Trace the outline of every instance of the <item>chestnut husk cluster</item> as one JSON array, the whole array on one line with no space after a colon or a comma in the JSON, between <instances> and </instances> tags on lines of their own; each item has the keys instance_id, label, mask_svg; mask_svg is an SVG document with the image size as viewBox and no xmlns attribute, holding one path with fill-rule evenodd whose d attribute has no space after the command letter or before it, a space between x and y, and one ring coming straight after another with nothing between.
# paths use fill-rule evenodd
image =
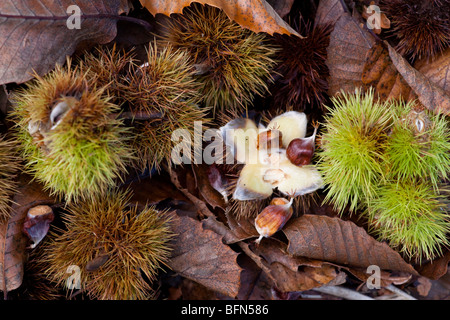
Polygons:
<instances>
[{"instance_id":1,"label":"chestnut husk cluster","mask_svg":"<svg viewBox=\"0 0 450 320\"><path fill-rule=\"evenodd\" d=\"M332 204L335 209L342 214L357 213L368 220L370 231L409 258L420 262L424 259L432 259L441 254L443 247L449 244L447 235L450 231L450 222L447 210L445 181L450 177L450 130L445 116L433 114L421 108L413 102L394 101L390 100L383 102L376 100L372 89L364 93L358 90L353 94L343 94L333 100L334 106L329 108L329 113L326 117L319 152L318 169L322 173L326 187L325 201Z\"/></svg>"}]
</instances>

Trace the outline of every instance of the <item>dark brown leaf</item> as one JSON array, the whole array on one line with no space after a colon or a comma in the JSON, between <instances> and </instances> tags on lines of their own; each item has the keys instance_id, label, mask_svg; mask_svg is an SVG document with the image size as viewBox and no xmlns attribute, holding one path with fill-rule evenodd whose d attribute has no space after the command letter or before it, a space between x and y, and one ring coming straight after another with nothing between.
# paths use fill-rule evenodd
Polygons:
<instances>
[{"instance_id":1,"label":"dark brown leaf","mask_svg":"<svg viewBox=\"0 0 450 320\"><path fill-rule=\"evenodd\" d=\"M431 82L435 85L439 87L448 94L450 94L450 47L432 61L428 61L427 59L418 60L414 65L414 68L424 75Z\"/></svg>"},{"instance_id":2,"label":"dark brown leaf","mask_svg":"<svg viewBox=\"0 0 450 320\"><path fill-rule=\"evenodd\" d=\"M244 255L240 255L238 259L239 265L244 269L241 273L241 286L237 298L239 300L269 300L273 299L271 290L272 292L273 283L259 267L248 256Z\"/></svg>"},{"instance_id":3,"label":"dark brown leaf","mask_svg":"<svg viewBox=\"0 0 450 320\"><path fill-rule=\"evenodd\" d=\"M284 19L289 13L291 9L294 2L294 0L268 0L267 2L271 5L280 17Z\"/></svg>"},{"instance_id":4,"label":"dark brown leaf","mask_svg":"<svg viewBox=\"0 0 450 320\"><path fill-rule=\"evenodd\" d=\"M343 6L343 2L340 0L321 0L318 7L315 20L315 25L325 25L330 24L334 25L340 18L346 10Z\"/></svg>"},{"instance_id":5,"label":"dark brown leaf","mask_svg":"<svg viewBox=\"0 0 450 320\"><path fill-rule=\"evenodd\" d=\"M390 58L388 49L384 43L379 41L369 51L367 60L365 64L362 76L362 81L365 87L366 88L373 87L377 96L383 101L390 99L397 99L402 98L408 100L415 99L417 96L397 70Z\"/></svg>"},{"instance_id":6,"label":"dark brown leaf","mask_svg":"<svg viewBox=\"0 0 450 320\"><path fill-rule=\"evenodd\" d=\"M335 22L333 31L331 33L329 46L327 50L327 65L330 71L330 76L328 80L329 86L328 95L333 96L342 90L345 92L354 93L355 88L362 87L362 74L369 50L374 46L375 40L368 30L361 26L363 20L357 16L353 16L344 10L342 6L343 1L335 0L325 2L319 6L317 14L318 24L330 22Z\"/></svg>"},{"instance_id":7,"label":"dark brown leaf","mask_svg":"<svg viewBox=\"0 0 450 320\"><path fill-rule=\"evenodd\" d=\"M421 275L433 280L436 280L447 274L448 270L448 266L450 262L450 251L446 251L444 255L436 259L421 266L418 270Z\"/></svg>"},{"instance_id":8,"label":"dark brown leaf","mask_svg":"<svg viewBox=\"0 0 450 320\"><path fill-rule=\"evenodd\" d=\"M262 256L270 265L271 272L276 282L276 288L283 292L300 291L309 290L324 285L337 285L345 282L345 274L341 273L333 264L322 261L314 260L302 257L295 257L288 253L286 244L280 242L272 239L264 239L254 252Z\"/></svg>"},{"instance_id":9,"label":"dark brown leaf","mask_svg":"<svg viewBox=\"0 0 450 320\"><path fill-rule=\"evenodd\" d=\"M367 233L363 228L359 227L350 221L345 221L338 218L332 218L325 216L305 215L299 218L293 219L287 224L283 230L289 241L288 251L291 255L332 262L344 266L366 268L371 265L377 265L382 270L392 270L406 272L416 275L417 273L412 266L405 262L402 257L385 243L378 242Z\"/></svg>"},{"instance_id":10,"label":"dark brown leaf","mask_svg":"<svg viewBox=\"0 0 450 320\"><path fill-rule=\"evenodd\" d=\"M443 113L449 116L450 112L450 93L447 92L441 87L414 68L398 53L392 47L388 45L389 55L394 65L398 71L403 77L408 84L416 93L420 102L428 109L437 113Z\"/></svg>"},{"instance_id":11,"label":"dark brown leaf","mask_svg":"<svg viewBox=\"0 0 450 320\"><path fill-rule=\"evenodd\" d=\"M224 238L225 243L229 244L251 238L256 237L254 238L260 237L254 225L254 218L249 219L247 218L239 219L232 214L227 210L226 214L228 225L235 237L228 239L226 235Z\"/></svg>"},{"instance_id":12,"label":"dark brown leaf","mask_svg":"<svg viewBox=\"0 0 450 320\"><path fill-rule=\"evenodd\" d=\"M71 0L50 1L46 0L41 1L29 0L2 0L0 4L0 54L2 61L0 65L0 84L13 82L22 83L32 78L33 69L37 74L42 75L53 69L56 63L63 64L67 55L71 55L79 45L83 45L109 42L116 36L116 24L118 14L129 12L128 0L80 0L75 2ZM72 5L76 5L80 8L82 17L79 29L69 29L67 22L74 12L67 9Z\"/></svg>"},{"instance_id":13,"label":"dark brown leaf","mask_svg":"<svg viewBox=\"0 0 450 320\"><path fill-rule=\"evenodd\" d=\"M174 231L177 235L173 248L172 256L168 266L182 276L195 281L213 290L234 298L238 293L240 285L240 275L242 268L237 264L236 259L238 255L229 247L222 242L222 236L210 230L204 229L199 221L186 217L179 217L174 219Z\"/></svg>"}]
</instances>

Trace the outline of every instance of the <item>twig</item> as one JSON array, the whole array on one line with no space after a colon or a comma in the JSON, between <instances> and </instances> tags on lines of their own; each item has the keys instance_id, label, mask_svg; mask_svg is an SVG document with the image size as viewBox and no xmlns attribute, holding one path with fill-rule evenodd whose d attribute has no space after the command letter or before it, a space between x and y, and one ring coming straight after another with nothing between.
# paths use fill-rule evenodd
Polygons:
<instances>
[{"instance_id":1,"label":"twig","mask_svg":"<svg viewBox=\"0 0 450 320\"><path fill-rule=\"evenodd\" d=\"M344 287L338 286L321 286L323 287L319 287L312 289L315 291L343 298L349 300L374 300L373 298L369 297L358 292Z\"/></svg>"},{"instance_id":2,"label":"twig","mask_svg":"<svg viewBox=\"0 0 450 320\"><path fill-rule=\"evenodd\" d=\"M385 288L401 297L405 300L418 300L415 298L403 291L391 284L385 287Z\"/></svg>"}]
</instances>

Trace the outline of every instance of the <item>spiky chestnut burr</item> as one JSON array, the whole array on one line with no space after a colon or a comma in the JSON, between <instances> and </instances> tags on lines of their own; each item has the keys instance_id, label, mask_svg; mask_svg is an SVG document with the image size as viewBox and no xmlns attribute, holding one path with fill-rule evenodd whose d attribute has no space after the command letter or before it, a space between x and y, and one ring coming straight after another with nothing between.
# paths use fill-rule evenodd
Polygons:
<instances>
[{"instance_id":1,"label":"spiky chestnut burr","mask_svg":"<svg viewBox=\"0 0 450 320\"><path fill-rule=\"evenodd\" d=\"M69 202L77 198L88 198L114 184L126 170L126 165L133 154L126 141L127 129L123 126L123 122L114 115L120 110L118 106L110 102L104 88L97 88L94 77L88 80L86 74L82 73L78 67L73 67L69 58L65 66L57 65L55 69L44 77L38 76L23 89L15 93L13 99L16 107L13 113L18 129L18 138L21 142L22 154L26 162L26 168L54 194L63 197Z\"/></svg>"},{"instance_id":2,"label":"spiky chestnut burr","mask_svg":"<svg viewBox=\"0 0 450 320\"><path fill-rule=\"evenodd\" d=\"M108 94L111 98L111 101L120 106L126 102L127 88L126 83L130 66L135 62L135 53L133 49L127 51L125 50L119 50L115 45L111 48L104 46L97 47L95 51L84 54L78 63L79 63L81 71L85 74L88 79L90 78L94 79L98 87L105 87Z\"/></svg>"},{"instance_id":3,"label":"spiky chestnut burr","mask_svg":"<svg viewBox=\"0 0 450 320\"><path fill-rule=\"evenodd\" d=\"M66 229L51 237L52 241L46 246L44 259L47 266L46 272L51 280L60 285L65 285L68 276L67 271L69 266L77 265L80 269L80 288L92 298L104 300L118 300L147 299L152 297L151 282L155 280L158 270L167 263L170 253L170 246L169 242L173 236L170 227L171 215L167 212L157 211L154 207L142 206L129 202L132 195L129 191L114 190L89 200L70 205L63 217Z\"/></svg>"},{"instance_id":4,"label":"spiky chestnut burr","mask_svg":"<svg viewBox=\"0 0 450 320\"><path fill-rule=\"evenodd\" d=\"M323 109L323 105L326 101L328 86L327 78L330 74L326 64L327 52L327 48L329 44L329 37L332 30L332 25L324 25L313 27L311 23L307 23L300 21L297 31L304 35L304 38L299 38L295 36L277 35L274 36L274 41L277 46L281 48L277 55L278 63L274 70L280 76L275 76L276 79L271 89L273 93L274 104L283 107L290 106L295 110L302 110L314 108Z\"/></svg>"},{"instance_id":5,"label":"spiky chestnut burr","mask_svg":"<svg viewBox=\"0 0 450 320\"><path fill-rule=\"evenodd\" d=\"M396 48L400 53L412 60L423 58L429 59L434 57L450 45L450 0L432 1L410 0L383 0L380 4L381 10L385 12L387 16L391 21L392 28L391 29L392 34L398 41Z\"/></svg>"},{"instance_id":6,"label":"spiky chestnut burr","mask_svg":"<svg viewBox=\"0 0 450 320\"><path fill-rule=\"evenodd\" d=\"M426 110L416 110L412 103L405 104L401 103L397 108L395 121L386 146L386 152L390 166L389 175L392 179L404 179L429 180L436 189L442 181L448 179L450 171L450 131L447 120L444 115L436 115Z\"/></svg>"},{"instance_id":7,"label":"spiky chestnut burr","mask_svg":"<svg viewBox=\"0 0 450 320\"><path fill-rule=\"evenodd\" d=\"M16 183L14 179L20 167L21 160L18 154L18 145L15 141L8 139L4 136L0 134L0 222L3 221L10 216L10 205L12 196L16 190Z\"/></svg>"},{"instance_id":8,"label":"spiky chestnut burr","mask_svg":"<svg viewBox=\"0 0 450 320\"><path fill-rule=\"evenodd\" d=\"M329 112L325 118L324 129L321 139L321 147L318 151L319 161L317 166L323 177L324 182L327 186L326 202L331 202L337 211L342 212L349 204L349 211L353 212L376 195L377 186L385 179L385 164L387 160L385 149L389 129L393 121L393 113L390 101L382 103L374 101L374 94L372 89L363 95L358 89L354 94L344 94L332 99L334 107L327 107Z\"/></svg>"},{"instance_id":9,"label":"spiky chestnut burr","mask_svg":"<svg viewBox=\"0 0 450 320\"><path fill-rule=\"evenodd\" d=\"M242 28L239 24L229 19L224 12L217 8L195 4L184 10L183 14L173 17L168 23L162 35L164 41L171 44L176 48L181 48L187 51L192 59L197 69L197 78L202 84L202 95L206 106L211 107L215 110L244 110L252 101L255 95L263 95L268 91L267 80L271 79L270 74L275 63L273 57L276 50L270 46L262 33L257 34L247 29Z\"/></svg>"},{"instance_id":10,"label":"spiky chestnut burr","mask_svg":"<svg viewBox=\"0 0 450 320\"><path fill-rule=\"evenodd\" d=\"M137 154L137 167L144 170L147 166L159 168L162 162L170 163L175 144L181 148L185 146L194 153L200 152L201 146L194 145L193 140L195 129L195 122L201 122L203 130L207 127L210 121L207 115L208 109L198 107L201 100L200 89L201 85L195 78L195 70L190 61L189 55L184 51L175 49L171 46L162 46L156 42L149 44L147 52L147 61L141 65L133 64L126 85L126 95L130 108L137 116L132 119L135 137L132 144ZM172 134L179 129L184 131L189 135L181 141L172 141Z\"/></svg>"},{"instance_id":11,"label":"spiky chestnut burr","mask_svg":"<svg viewBox=\"0 0 450 320\"><path fill-rule=\"evenodd\" d=\"M371 200L368 210L369 214L370 227L374 233L378 235L380 239L388 241L389 245L403 253L410 258L420 261L424 258L432 259L442 253L442 248L450 244L447 235L450 231L450 223L445 196L437 193L431 184L427 180L403 179L398 181L393 180L379 187L377 191L377 196Z\"/></svg>"}]
</instances>

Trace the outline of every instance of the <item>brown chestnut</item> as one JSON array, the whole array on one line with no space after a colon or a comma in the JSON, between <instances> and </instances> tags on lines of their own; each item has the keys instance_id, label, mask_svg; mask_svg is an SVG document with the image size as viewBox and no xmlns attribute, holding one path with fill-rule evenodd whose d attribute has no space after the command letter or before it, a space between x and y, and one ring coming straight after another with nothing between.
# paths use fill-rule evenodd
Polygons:
<instances>
[{"instance_id":1,"label":"brown chestnut","mask_svg":"<svg viewBox=\"0 0 450 320\"><path fill-rule=\"evenodd\" d=\"M315 150L315 137L317 132L318 126L315 123L314 132L310 137L304 138L297 138L292 140L289 144L286 150L286 155L291 162L292 163L298 166L301 166L310 164Z\"/></svg>"},{"instance_id":2,"label":"brown chestnut","mask_svg":"<svg viewBox=\"0 0 450 320\"><path fill-rule=\"evenodd\" d=\"M265 237L269 237L276 233L277 231L281 230L286 223L291 217L293 213L293 208L291 207L293 202L293 198L289 201L283 198L276 198L272 200L270 205L263 209L263 211L256 217L255 222L255 227L258 232L260 236L256 241L257 245Z\"/></svg>"}]
</instances>

